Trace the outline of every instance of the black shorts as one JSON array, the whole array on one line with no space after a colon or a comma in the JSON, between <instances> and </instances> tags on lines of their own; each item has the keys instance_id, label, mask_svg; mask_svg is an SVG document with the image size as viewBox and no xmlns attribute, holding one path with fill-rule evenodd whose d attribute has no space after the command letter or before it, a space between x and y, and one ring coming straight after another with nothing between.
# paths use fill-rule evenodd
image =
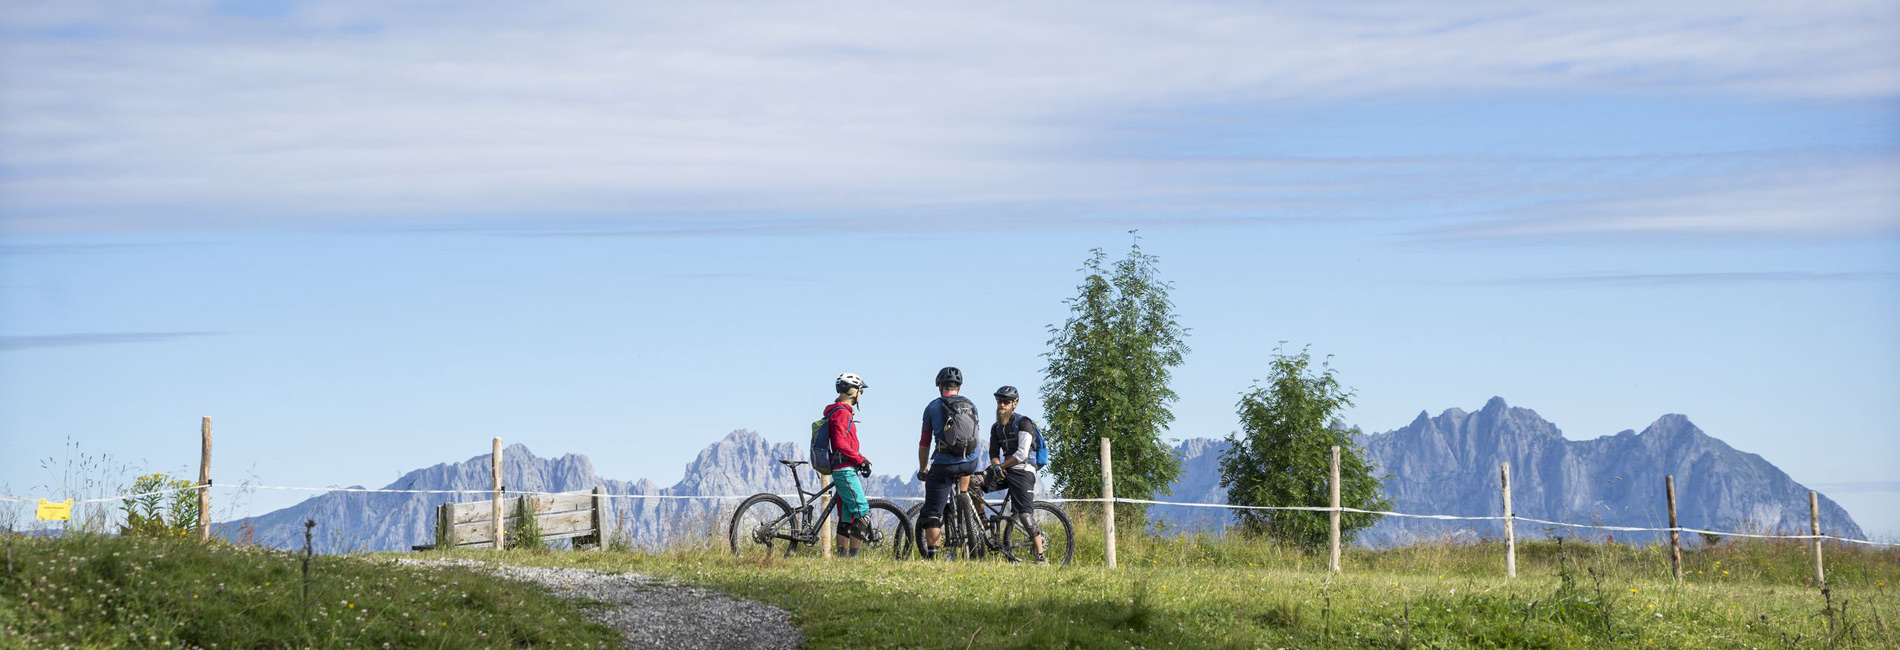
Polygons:
<instances>
[{"instance_id":1,"label":"black shorts","mask_svg":"<svg viewBox=\"0 0 1900 650\"><path fill-rule=\"evenodd\" d=\"M1033 525L1033 509L1034 492L1036 485L1036 477L1034 473L1015 471L1004 471L1008 493L1008 498L1011 512L1016 514L1029 516L1024 520L1026 525Z\"/></svg>"}]
</instances>

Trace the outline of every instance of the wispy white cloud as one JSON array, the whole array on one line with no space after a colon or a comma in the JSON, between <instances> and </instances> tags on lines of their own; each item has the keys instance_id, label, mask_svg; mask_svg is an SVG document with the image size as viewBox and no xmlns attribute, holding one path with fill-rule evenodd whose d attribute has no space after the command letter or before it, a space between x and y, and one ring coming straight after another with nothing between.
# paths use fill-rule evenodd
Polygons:
<instances>
[{"instance_id":1,"label":"wispy white cloud","mask_svg":"<svg viewBox=\"0 0 1900 650\"><path fill-rule=\"evenodd\" d=\"M1888 272L1821 272L1799 271L1739 271L1733 272L1641 273L1603 273L1524 278L1479 282L1470 284L1497 286L1645 286L1651 287L1807 283L1867 282L1900 279L1900 274Z\"/></svg>"},{"instance_id":2,"label":"wispy white cloud","mask_svg":"<svg viewBox=\"0 0 1900 650\"><path fill-rule=\"evenodd\" d=\"M977 214L1035 204L1057 219L1107 211L1233 219L1377 212L1371 201L1411 201L1377 191L1437 188L1389 161L1158 161L1086 154L1103 116L1200 102L1266 107L1368 98L1527 91L1717 93L1741 97L1862 98L1900 95L1900 9L1888 2L1750 3L1591 2L1526 10L1516 4L1140 2L870 6L856 3L311 3L272 21L217 13L208 4L34 3L5 12L0 75L0 226L20 232L292 226L340 219L853 213L903 221L904 215ZM1870 220L1857 203L1828 218L1832 228ZM1423 162L1436 174L1459 161Z\"/></svg>"},{"instance_id":3,"label":"wispy white cloud","mask_svg":"<svg viewBox=\"0 0 1900 650\"><path fill-rule=\"evenodd\" d=\"M162 342L221 335L225 332L190 331L186 332L123 332L101 333L71 333L46 335L0 336L0 351L7 351L28 349L134 343Z\"/></svg>"},{"instance_id":4,"label":"wispy white cloud","mask_svg":"<svg viewBox=\"0 0 1900 650\"><path fill-rule=\"evenodd\" d=\"M1428 231L1430 235L1489 238L1526 238L1591 236L1719 235L1853 237L1900 234L1900 160L1889 157L1845 165L1819 165L1766 173L1741 174L1649 185L1643 194L1541 206L1532 211L1510 211L1498 217Z\"/></svg>"}]
</instances>

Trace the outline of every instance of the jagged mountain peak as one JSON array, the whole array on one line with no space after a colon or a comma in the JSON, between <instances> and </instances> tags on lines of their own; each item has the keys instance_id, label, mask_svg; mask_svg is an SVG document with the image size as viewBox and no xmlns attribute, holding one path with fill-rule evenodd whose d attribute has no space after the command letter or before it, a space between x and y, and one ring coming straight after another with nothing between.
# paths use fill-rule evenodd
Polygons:
<instances>
[{"instance_id":1,"label":"jagged mountain peak","mask_svg":"<svg viewBox=\"0 0 1900 650\"><path fill-rule=\"evenodd\" d=\"M1505 399L1500 396L1492 396L1481 409L1480 413L1490 414L1501 413L1510 408Z\"/></svg>"},{"instance_id":2,"label":"jagged mountain peak","mask_svg":"<svg viewBox=\"0 0 1900 650\"><path fill-rule=\"evenodd\" d=\"M1739 531L1798 530L1807 523L1807 490L1759 455L1739 451L1701 430L1682 414L1663 415L1640 433L1632 430L1590 440L1566 440L1557 427L1529 409L1513 407L1496 397L1475 414L1454 407L1433 418L1422 414L1406 426L1389 432L1356 436L1398 512L1474 516L1500 515L1499 464L1510 462L1515 509L1520 516L1569 521L1651 527L1667 525L1661 518L1664 476L1674 475L1683 526ZM1360 541L1373 545L1401 544L1447 537L1493 536L1499 532L1494 524L1388 518L1366 532ZM1214 481L1196 481L1190 477L1218 476L1216 459L1224 444L1200 445L1187 442L1177 446L1184 470L1173 497L1184 502L1224 503L1224 493ZM1822 525L1829 533L1857 537L1863 534L1846 511L1824 495L1820 499ZM1156 514L1177 524L1196 525L1223 521L1201 509L1163 507ZM1617 532L1616 539L1643 540L1643 535Z\"/></svg>"},{"instance_id":3,"label":"jagged mountain peak","mask_svg":"<svg viewBox=\"0 0 1900 650\"><path fill-rule=\"evenodd\" d=\"M1686 415L1673 413L1661 416L1642 431L1644 435L1655 433L1667 435L1674 434L1691 434L1701 436L1707 435L1690 421Z\"/></svg>"}]
</instances>

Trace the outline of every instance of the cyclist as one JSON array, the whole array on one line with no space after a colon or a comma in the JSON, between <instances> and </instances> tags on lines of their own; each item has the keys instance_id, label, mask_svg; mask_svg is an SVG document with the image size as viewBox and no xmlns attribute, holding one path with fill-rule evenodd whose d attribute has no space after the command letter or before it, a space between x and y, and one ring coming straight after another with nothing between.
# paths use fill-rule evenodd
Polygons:
<instances>
[{"instance_id":1,"label":"cyclist","mask_svg":"<svg viewBox=\"0 0 1900 650\"><path fill-rule=\"evenodd\" d=\"M834 384L838 394L836 400L825 408L824 417L827 421L833 458L832 477L839 509L839 525L837 529L837 548L846 556L855 557L859 554L870 510L861 479L870 475L872 463L861 454L854 417L855 411L868 384L856 374L846 373L839 376Z\"/></svg>"},{"instance_id":2,"label":"cyclist","mask_svg":"<svg viewBox=\"0 0 1900 650\"><path fill-rule=\"evenodd\" d=\"M977 418L974 403L959 394L963 379L961 371L954 367L944 367L936 376L935 382L941 396L927 405L923 413L918 459L919 469L916 477L925 483L925 500L921 510L919 528L923 529L925 545L924 559L934 559L942 541L942 525L945 507L951 498L953 488L959 491L968 490L968 476L977 472L982 450L977 447Z\"/></svg>"},{"instance_id":3,"label":"cyclist","mask_svg":"<svg viewBox=\"0 0 1900 650\"><path fill-rule=\"evenodd\" d=\"M1019 399L1019 392L1014 386L1003 386L994 393L997 405L995 423L991 426L989 447L990 465L984 488L991 491L1006 487L1010 510L1018 525L1033 538L1035 564L1046 564L1044 536L1035 523L1033 505L1037 479L1032 450L1038 429L1032 420L1015 412Z\"/></svg>"}]
</instances>

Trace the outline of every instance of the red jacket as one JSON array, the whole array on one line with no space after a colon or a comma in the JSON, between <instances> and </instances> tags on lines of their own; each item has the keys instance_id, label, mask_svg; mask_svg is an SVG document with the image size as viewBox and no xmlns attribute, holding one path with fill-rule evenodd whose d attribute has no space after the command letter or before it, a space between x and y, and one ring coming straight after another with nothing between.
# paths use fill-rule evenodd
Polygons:
<instances>
[{"instance_id":1,"label":"red jacket","mask_svg":"<svg viewBox=\"0 0 1900 650\"><path fill-rule=\"evenodd\" d=\"M853 418L854 410L849 404L835 403L826 407L825 416L828 422L832 448L838 462L833 469L851 468L867 462L860 452L855 422Z\"/></svg>"}]
</instances>

